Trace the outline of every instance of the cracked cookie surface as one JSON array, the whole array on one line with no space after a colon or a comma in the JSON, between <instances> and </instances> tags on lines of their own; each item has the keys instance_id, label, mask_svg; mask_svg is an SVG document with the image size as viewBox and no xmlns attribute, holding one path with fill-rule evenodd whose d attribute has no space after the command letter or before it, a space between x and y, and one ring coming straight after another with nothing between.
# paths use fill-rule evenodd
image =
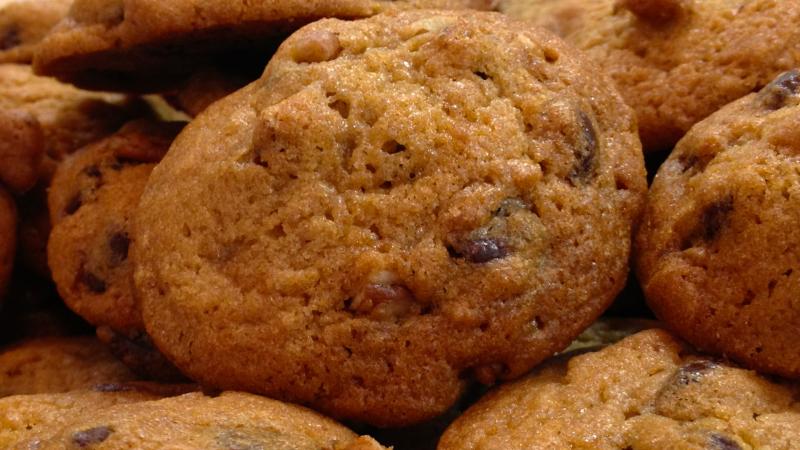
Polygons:
<instances>
[{"instance_id":1,"label":"cracked cookie surface","mask_svg":"<svg viewBox=\"0 0 800 450\"><path fill-rule=\"evenodd\" d=\"M800 145L800 71L793 70L780 76L762 90L734 102L695 126L676 147L655 178L643 224L637 238L637 269L647 299L654 312L687 340L708 351L726 355L754 369L800 379L800 355L795 342L800 323L800 305L796 294L800 288L800 236L794 225L800 218L800 164L796 158Z\"/></svg>"},{"instance_id":2,"label":"cracked cookie surface","mask_svg":"<svg viewBox=\"0 0 800 450\"><path fill-rule=\"evenodd\" d=\"M92 88L149 91L163 90L188 77L197 67L227 65L249 59L259 63L269 55L285 36L304 25L326 17L353 19L369 17L382 12L418 8L457 9L469 8L492 9L497 0L273 0L254 2L243 0L222 0L198 2L193 0L173 0L166 3L160 0L77 0L66 19L43 41L36 54L35 65L38 72L61 78L77 85Z\"/></svg>"},{"instance_id":3,"label":"cracked cookie surface","mask_svg":"<svg viewBox=\"0 0 800 450\"><path fill-rule=\"evenodd\" d=\"M613 78L626 101L637 113L641 137L645 151L669 150L693 125L728 103L761 88L782 72L800 65L800 30L796 25L800 19L800 0L505 0L500 9L517 18L526 19L555 31L569 42L584 50Z\"/></svg>"},{"instance_id":4,"label":"cracked cookie surface","mask_svg":"<svg viewBox=\"0 0 800 450\"><path fill-rule=\"evenodd\" d=\"M185 129L150 179L136 216L136 283L147 328L159 348L189 376L219 388L248 390L310 405L332 415L383 425L404 425L431 418L447 410L473 375L485 383L519 376L541 360L562 349L600 314L624 283L627 272L631 227L640 210L645 188L644 169L632 115L609 85L556 37L493 13L416 11L356 21L323 20L302 29L283 44L261 80L211 106Z\"/></svg>"},{"instance_id":5,"label":"cracked cookie surface","mask_svg":"<svg viewBox=\"0 0 800 450\"><path fill-rule=\"evenodd\" d=\"M521 450L561 448L619 450L654 450L667 448L685 450L748 450L758 448L791 450L800 438L800 386L770 379L751 371L700 354L664 330L648 330L627 338L598 352L581 355L567 360L557 359L536 370L526 379L503 386L484 397L449 428L440 441L438 450L475 449Z\"/></svg>"}]
</instances>

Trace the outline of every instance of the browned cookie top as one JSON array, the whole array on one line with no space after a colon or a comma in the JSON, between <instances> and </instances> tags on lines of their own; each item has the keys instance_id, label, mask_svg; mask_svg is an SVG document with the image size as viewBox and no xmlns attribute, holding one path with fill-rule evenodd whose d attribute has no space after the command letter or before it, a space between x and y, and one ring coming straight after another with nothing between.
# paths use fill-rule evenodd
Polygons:
<instances>
[{"instance_id":1,"label":"browned cookie top","mask_svg":"<svg viewBox=\"0 0 800 450\"><path fill-rule=\"evenodd\" d=\"M515 17L524 18L552 29L589 54L615 81L627 103L636 110L645 151L670 149L693 125L728 103L761 88L777 75L800 64L800 0L504 0L500 8Z\"/></svg>"},{"instance_id":2,"label":"browned cookie top","mask_svg":"<svg viewBox=\"0 0 800 450\"><path fill-rule=\"evenodd\" d=\"M60 294L70 308L96 326L107 325L118 331L126 333L144 329L133 293L133 263L129 257L129 250L133 236L131 219L151 171L166 152L182 125L177 123L161 123L148 120L140 120L125 125L118 133L84 148L67 158L58 168L49 191L48 201L53 228L48 243L48 263Z\"/></svg>"},{"instance_id":3,"label":"browned cookie top","mask_svg":"<svg viewBox=\"0 0 800 450\"><path fill-rule=\"evenodd\" d=\"M81 86L104 89L117 88L139 91L163 89L190 75L194 68L205 65L220 58L227 64L249 60L262 64L281 39L304 24L328 17L355 19L372 16L381 12L413 8L461 9L465 8L492 9L497 0L270 0L254 2L242 0L216 0L199 2L191 0L77 0L66 18L43 43L37 52L35 61L37 72L55 76Z\"/></svg>"},{"instance_id":4,"label":"browned cookie top","mask_svg":"<svg viewBox=\"0 0 800 450\"><path fill-rule=\"evenodd\" d=\"M0 63L30 63L33 58L34 48L56 23L60 21L66 14L73 0L2 0L0 4Z\"/></svg>"},{"instance_id":5,"label":"browned cookie top","mask_svg":"<svg viewBox=\"0 0 800 450\"><path fill-rule=\"evenodd\" d=\"M439 442L438 450L480 449L485 450L593 449L612 450L660 450L664 449L705 450L795 449L800 438L800 386L772 380L750 371L698 354L676 338L663 330L650 330L639 333L603 350L548 364L524 380L506 385L489 394L471 408L450 427Z\"/></svg>"},{"instance_id":6,"label":"browned cookie top","mask_svg":"<svg viewBox=\"0 0 800 450\"><path fill-rule=\"evenodd\" d=\"M226 392L214 398L196 393L160 400L116 405L67 423L51 438L42 440L39 449L91 448L96 450L129 448L144 449L173 448L207 450L253 449L286 450L378 450L383 448L370 438L357 436L351 431L333 421L307 409L246 393Z\"/></svg>"},{"instance_id":7,"label":"browned cookie top","mask_svg":"<svg viewBox=\"0 0 800 450\"><path fill-rule=\"evenodd\" d=\"M520 375L542 359L563 348L605 308L625 281L632 223L638 215L645 190L643 163L632 115L606 81L556 37L495 13L415 11L355 21L326 20L307 26L285 41L259 81L211 106L185 129L151 177L136 216L136 280L146 325L156 344L189 376L218 387L254 391L312 405L331 414L381 424L408 424L441 414L455 401L471 373L486 383Z\"/></svg>"},{"instance_id":8,"label":"browned cookie top","mask_svg":"<svg viewBox=\"0 0 800 450\"><path fill-rule=\"evenodd\" d=\"M115 359L101 343L92 337L62 337L60 338L43 338L28 341L0 351L0 397L12 395L65 392L72 390L87 389L100 384L124 382L134 380L134 376L122 363Z\"/></svg>"},{"instance_id":9,"label":"browned cookie top","mask_svg":"<svg viewBox=\"0 0 800 450\"><path fill-rule=\"evenodd\" d=\"M0 184L0 301L5 295L6 291L11 275L15 256L17 240L17 215L15 201L7 191Z\"/></svg>"},{"instance_id":10,"label":"browned cookie top","mask_svg":"<svg viewBox=\"0 0 800 450\"><path fill-rule=\"evenodd\" d=\"M683 337L699 347L728 356L754 369L800 379L800 353L796 343L800 324L800 233L796 225L800 219L800 94L800 71L794 70L780 76L761 91L734 102L695 126L678 145L659 171L652 186L646 217L637 238L639 276L649 303L656 313Z\"/></svg>"}]
</instances>

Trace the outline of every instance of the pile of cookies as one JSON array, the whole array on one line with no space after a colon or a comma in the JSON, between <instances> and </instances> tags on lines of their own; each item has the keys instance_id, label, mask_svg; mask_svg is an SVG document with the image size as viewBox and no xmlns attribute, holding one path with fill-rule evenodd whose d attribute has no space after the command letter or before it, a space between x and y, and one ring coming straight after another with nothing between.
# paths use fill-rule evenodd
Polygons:
<instances>
[{"instance_id":1,"label":"pile of cookies","mask_svg":"<svg viewBox=\"0 0 800 450\"><path fill-rule=\"evenodd\" d=\"M266 0L262 1L130 0L3 0L0 5L0 337L0 448L383 449L800 449L800 352L793 346L800 324L800 206L800 0Z\"/></svg>"}]
</instances>

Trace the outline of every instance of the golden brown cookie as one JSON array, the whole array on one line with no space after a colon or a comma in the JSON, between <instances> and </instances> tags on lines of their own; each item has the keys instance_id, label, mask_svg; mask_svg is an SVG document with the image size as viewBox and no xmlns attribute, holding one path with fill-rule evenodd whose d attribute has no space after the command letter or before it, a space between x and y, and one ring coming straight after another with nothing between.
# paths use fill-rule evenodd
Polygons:
<instances>
[{"instance_id":1,"label":"golden brown cookie","mask_svg":"<svg viewBox=\"0 0 800 450\"><path fill-rule=\"evenodd\" d=\"M0 3L0 63L28 63L32 61L34 48L49 31L54 26L65 16L73 0L5 0Z\"/></svg>"},{"instance_id":2,"label":"golden brown cookie","mask_svg":"<svg viewBox=\"0 0 800 450\"><path fill-rule=\"evenodd\" d=\"M45 40L37 50L35 61L37 73L46 74L88 88L133 90L139 92L161 90L189 77L197 67L228 65L246 60L262 61L285 36L305 24L327 17L354 19L372 16L380 12L422 7L427 8L456 9L466 8L487 9L493 8L497 0L324 0L216 1L173 0L169 2L158 0L77 0L66 18Z\"/></svg>"},{"instance_id":3,"label":"golden brown cookie","mask_svg":"<svg viewBox=\"0 0 800 450\"><path fill-rule=\"evenodd\" d=\"M160 385L149 383L135 383L115 384L97 385L94 389L51 394L21 395L0 398L0 449L27 450L41 448L42 441L55 435L63 426L84 416L93 416L103 409L116 405L154 400L168 396L181 394L189 391L191 386Z\"/></svg>"},{"instance_id":4,"label":"golden brown cookie","mask_svg":"<svg viewBox=\"0 0 800 450\"><path fill-rule=\"evenodd\" d=\"M0 397L12 395L50 393L64 392L73 390L88 389L96 385L131 381L136 378L123 364L113 357L106 347L93 337L63 337L61 338L43 338L28 341L0 350Z\"/></svg>"},{"instance_id":5,"label":"golden brown cookie","mask_svg":"<svg viewBox=\"0 0 800 450\"><path fill-rule=\"evenodd\" d=\"M384 448L368 437L359 437L351 431L331 420L304 408L245 393L227 392L213 398L198 392L156 401L121 404L103 409L65 424L52 438L42 440L39 449L91 448L96 450L129 448L146 449L176 448L187 449L273 449L300 450L313 449L336 450L378 450Z\"/></svg>"},{"instance_id":6,"label":"golden brown cookie","mask_svg":"<svg viewBox=\"0 0 800 450\"><path fill-rule=\"evenodd\" d=\"M557 449L655 450L668 449L695 450L795 449L800 439L800 386L769 379L758 374L699 354L664 330L647 330L597 352L581 355L566 361L558 359L537 370L526 379L503 386L487 395L471 408L450 427L439 442L438 450L495 449L512 450Z\"/></svg>"},{"instance_id":7,"label":"golden brown cookie","mask_svg":"<svg viewBox=\"0 0 800 450\"><path fill-rule=\"evenodd\" d=\"M5 295L6 291L12 272L16 248L17 238L16 227L17 229L17 214L14 200L8 192L0 184L0 301Z\"/></svg>"},{"instance_id":8,"label":"golden brown cookie","mask_svg":"<svg viewBox=\"0 0 800 450\"><path fill-rule=\"evenodd\" d=\"M669 150L693 125L728 103L761 88L780 73L800 65L800 0L754 0L748 1L708 0L504 0L500 9L517 18L525 18L555 31L571 43L584 50L613 78L626 101L637 113L644 151Z\"/></svg>"},{"instance_id":9,"label":"golden brown cookie","mask_svg":"<svg viewBox=\"0 0 800 450\"><path fill-rule=\"evenodd\" d=\"M646 216L637 238L637 263L639 276L649 303L655 313L680 335L695 345L713 353L727 356L753 369L800 379L800 355L796 343L800 322L800 303L796 294L800 288L800 232L794 231L800 218L800 164L796 156L800 151L800 71L793 70L782 75L757 94L747 96L729 105L695 126L678 145L659 171L652 186Z\"/></svg>"},{"instance_id":10,"label":"golden brown cookie","mask_svg":"<svg viewBox=\"0 0 800 450\"><path fill-rule=\"evenodd\" d=\"M442 414L457 399L471 375L486 383L515 377L565 346L598 316L626 281L631 227L639 213L645 188L643 162L632 115L608 82L556 37L495 13L415 11L355 21L323 20L302 29L283 44L259 81L211 106L186 127L150 178L135 219L136 282L146 326L156 345L187 375L215 387L258 392L315 407L330 414L382 425L411 424Z\"/></svg>"}]
</instances>

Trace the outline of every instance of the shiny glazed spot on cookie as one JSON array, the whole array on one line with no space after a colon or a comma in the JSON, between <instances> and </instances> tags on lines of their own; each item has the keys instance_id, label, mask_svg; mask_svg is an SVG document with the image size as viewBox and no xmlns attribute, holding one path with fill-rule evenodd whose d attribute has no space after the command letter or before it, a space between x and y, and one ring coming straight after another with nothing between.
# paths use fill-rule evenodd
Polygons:
<instances>
[{"instance_id":1,"label":"shiny glazed spot on cookie","mask_svg":"<svg viewBox=\"0 0 800 450\"><path fill-rule=\"evenodd\" d=\"M798 93L798 89L800 89L800 70L794 69L781 75L770 83L760 91L757 97L760 102L767 108L771 110L776 110L786 106L787 100Z\"/></svg>"},{"instance_id":2,"label":"shiny glazed spot on cookie","mask_svg":"<svg viewBox=\"0 0 800 450\"><path fill-rule=\"evenodd\" d=\"M107 426L100 426L84 430L78 431L72 434L71 441L78 448L91 448L92 446L103 442L112 434L113 430Z\"/></svg>"}]
</instances>

